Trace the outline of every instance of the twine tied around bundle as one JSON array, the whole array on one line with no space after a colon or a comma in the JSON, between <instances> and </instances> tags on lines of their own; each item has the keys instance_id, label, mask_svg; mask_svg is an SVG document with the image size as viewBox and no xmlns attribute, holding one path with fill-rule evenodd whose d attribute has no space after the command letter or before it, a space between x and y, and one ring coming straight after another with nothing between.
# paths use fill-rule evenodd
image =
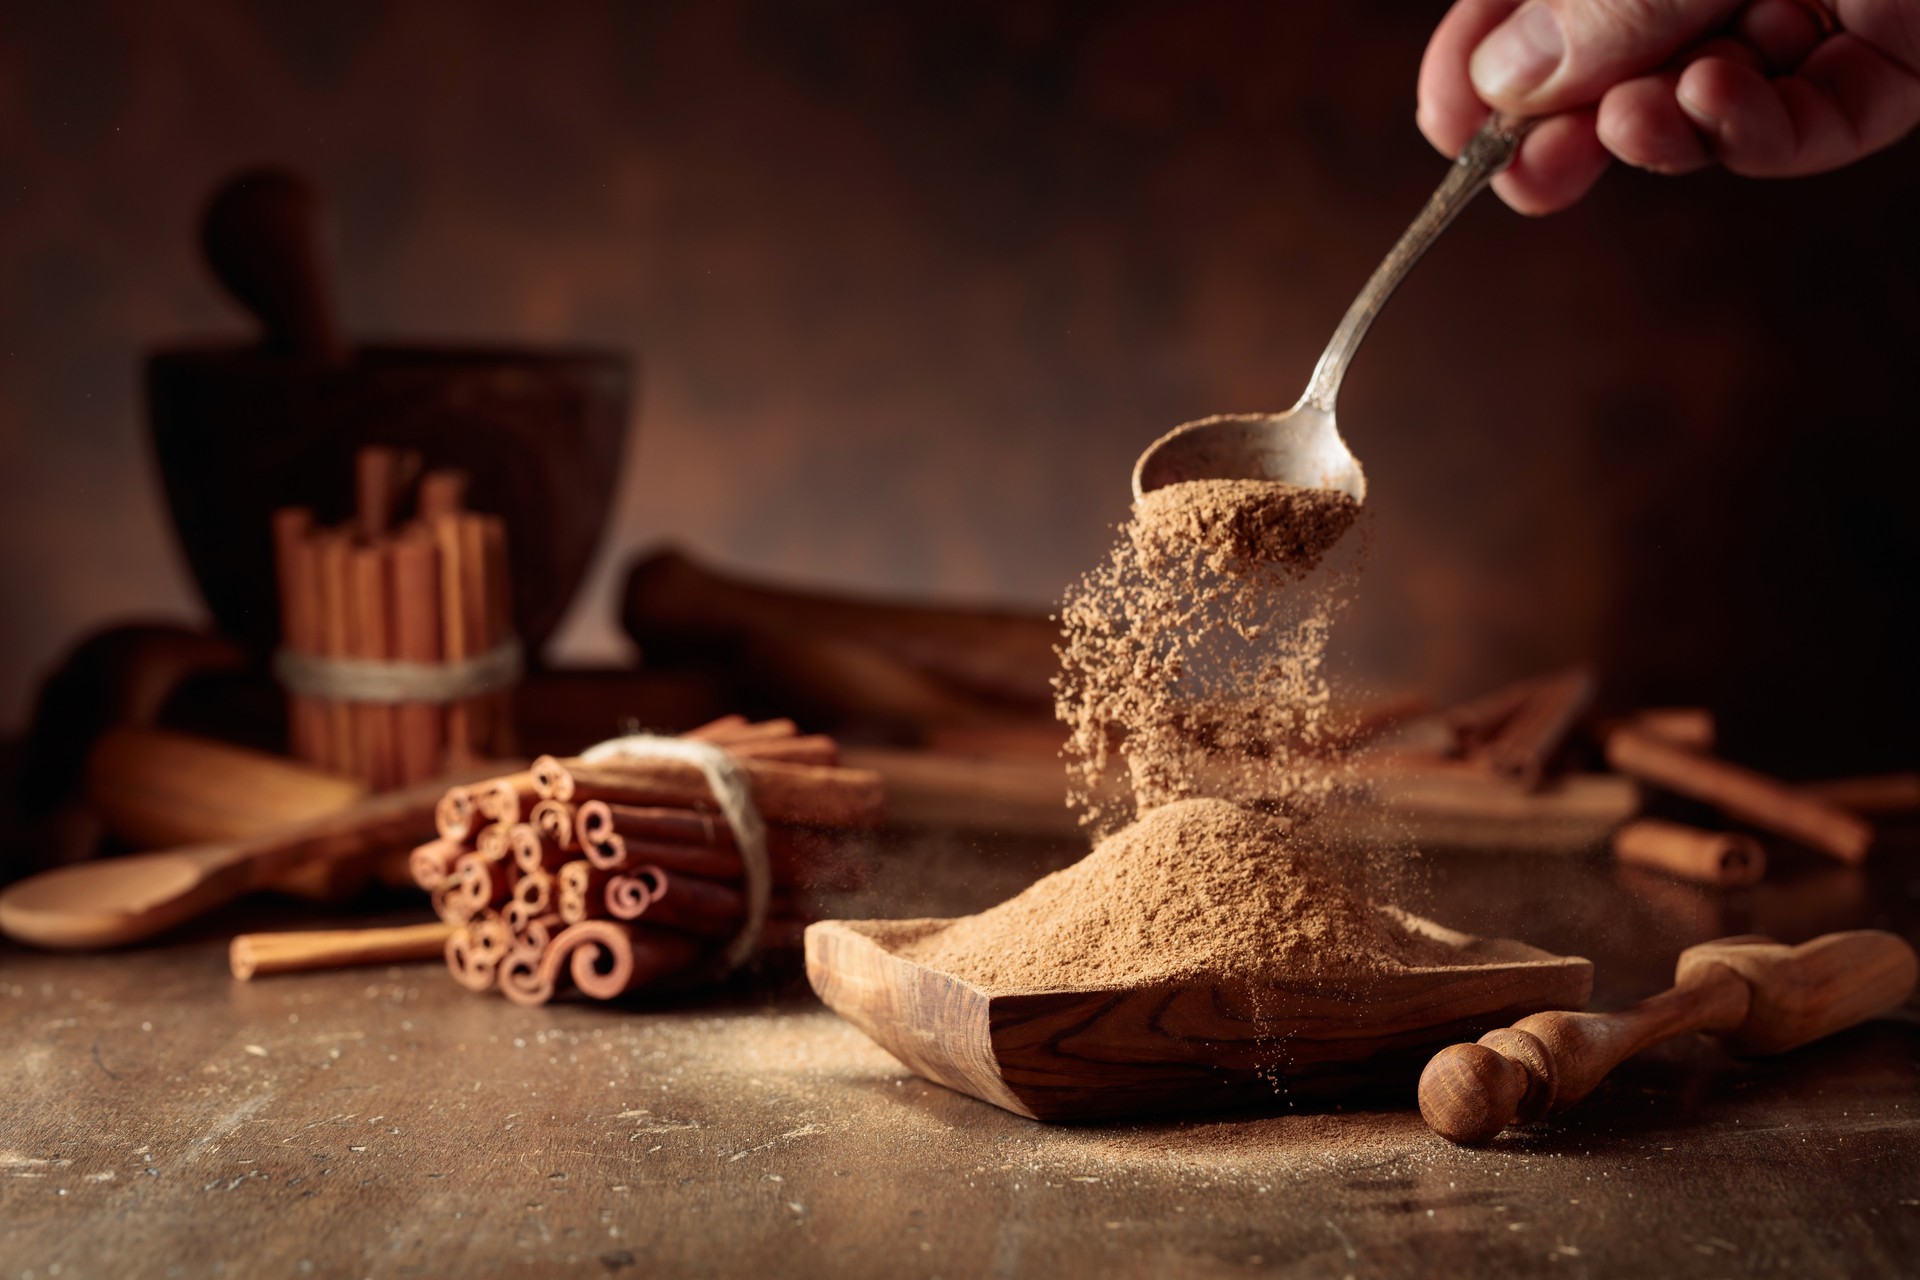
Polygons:
<instances>
[{"instance_id":1,"label":"twine tied around bundle","mask_svg":"<svg viewBox=\"0 0 1920 1280\"><path fill-rule=\"evenodd\" d=\"M292 695L348 702L379 704L447 704L508 688L519 680L525 663L519 639L513 638L474 658L439 663L330 657L304 653L283 647L275 652L272 672Z\"/></svg>"},{"instance_id":2,"label":"twine tied around bundle","mask_svg":"<svg viewBox=\"0 0 1920 1280\"><path fill-rule=\"evenodd\" d=\"M771 898L771 872L765 824L752 796L749 778L741 763L723 747L693 739L634 734L603 741L581 753L580 760L599 764L619 757L676 761L700 768L730 828L742 860L747 894L747 920L723 953L724 973L732 973L758 952Z\"/></svg>"}]
</instances>

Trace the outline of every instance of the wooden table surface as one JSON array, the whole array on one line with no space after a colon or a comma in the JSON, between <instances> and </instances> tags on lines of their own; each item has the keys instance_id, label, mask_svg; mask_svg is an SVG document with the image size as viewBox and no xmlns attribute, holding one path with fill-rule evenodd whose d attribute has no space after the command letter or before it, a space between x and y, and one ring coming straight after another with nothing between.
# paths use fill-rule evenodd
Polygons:
<instances>
[{"instance_id":1,"label":"wooden table surface","mask_svg":"<svg viewBox=\"0 0 1920 1280\"><path fill-rule=\"evenodd\" d=\"M1291 1111L1281 1096L1267 1116L1078 1129L1048 1129L918 1080L815 1002L795 976L705 1002L622 1009L567 1004L531 1011L457 989L438 967L422 965L232 982L216 932L250 922L235 912L201 937L108 957L0 951L0 1276L721 1275L962 1276L1027 1274L1192 1275L1912 1276L1920 1269L1920 1027L1907 1012L1774 1061L1738 1062L1696 1038L1637 1059L1564 1120L1464 1152L1428 1134L1404 1097L1337 1111ZM1602 862L1454 855L1429 859L1416 905L1455 927L1510 935L1597 961L1596 1007L1620 1005L1663 986L1682 945L1756 928L1794 941L1831 928L1877 925L1920 937L1920 856L1895 848L1861 873L1788 857L1760 889L1726 896L1616 873ZM980 849L951 837L919 840L884 853L874 887L846 910L961 911L991 903L1070 854L1063 848Z\"/></svg>"}]
</instances>

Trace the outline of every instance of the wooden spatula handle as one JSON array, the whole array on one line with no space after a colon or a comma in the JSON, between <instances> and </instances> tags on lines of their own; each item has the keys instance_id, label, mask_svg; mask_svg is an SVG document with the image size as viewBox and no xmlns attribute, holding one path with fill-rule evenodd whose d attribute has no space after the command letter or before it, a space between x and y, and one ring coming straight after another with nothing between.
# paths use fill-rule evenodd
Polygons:
<instances>
[{"instance_id":1,"label":"wooden spatula handle","mask_svg":"<svg viewBox=\"0 0 1920 1280\"><path fill-rule=\"evenodd\" d=\"M1872 930L1826 935L1793 948L1758 937L1729 938L1691 948L1680 956L1674 988L1620 1011L1601 1014L1556 1011L1537 1014L1483 1036L1477 1043L1449 1046L1429 1062L1419 1081L1419 1103L1424 1118L1436 1132L1460 1144L1484 1143L1510 1125L1534 1121L1580 1101L1620 1062L1645 1048L1693 1030L1723 1035L1729 1048L1745 1053L1778 1053L1835 1032L1899 1005L1912 993L1917 969L1914 950L1896 935Z\"/></svg>"}]
</instances>

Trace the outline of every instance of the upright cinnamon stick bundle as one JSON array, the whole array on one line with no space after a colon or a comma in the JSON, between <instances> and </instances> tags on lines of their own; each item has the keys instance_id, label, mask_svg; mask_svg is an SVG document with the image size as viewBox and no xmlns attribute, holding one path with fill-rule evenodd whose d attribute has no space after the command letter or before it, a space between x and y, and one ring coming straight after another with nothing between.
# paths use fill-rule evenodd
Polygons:
<instances>
[{"instance_id":1,"label":"upright cinnamon stick bundle","mask_svg":"<svg viewBox=\"0 0 1920 1280\"><path fill-rule=\"evenodd\" d=\"M414 850L411 867L443 920L456 926L444 952L455 980L475 991L495 989L520 1004L541 1004L570 987L596 1000L613 998L644 984L710 974L750 919L750 873L730 825L699 769L678 760L617 757L589 765L544 757L529 771L450 791L435 812L440 839ZM732 715L683 736L723 748L732 756L764 822L770 899L760 946L796 946L806 920L797 891L858 875L838 854L846 832L879 822L885 793L877 773L840 766L833 739L799 734L790 720L753 724Z\"/></svg>"},{"instance_id":2,"label":"upright cinnamon stick bundle","mask_svg":"<svg viewBox=\"0 0 1920 1280\"><path fill-rule=\"evenodd\" d=\"M511 753L514 739L509 688L518 663L512 630L506 529L498 517L465 511L466 475L441 469L421 475L419 455L370 446L355 457L355 516L337 528L319 528L305 508L277 512L273 529L284 643L277 665L290 693L290 746L294 756L383 789L431 779L462 762ZM410 504L414 518L396 525Z\"/></svg>"}]
</instances>

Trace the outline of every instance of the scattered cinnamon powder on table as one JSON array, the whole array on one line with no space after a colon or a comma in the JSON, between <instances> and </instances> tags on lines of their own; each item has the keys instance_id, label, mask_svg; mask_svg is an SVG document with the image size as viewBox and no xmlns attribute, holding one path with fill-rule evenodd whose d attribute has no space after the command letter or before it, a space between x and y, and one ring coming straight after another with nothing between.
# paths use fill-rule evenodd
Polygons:
<instances>
[{"instance_id":1,"label":"scattered cinnamon powder on table","mask_svg":"<svg viewBox=\"0 0 1920 1280\"><path fill-rule=\"evenodd\" d=\"M1128 988L1184 980L1358 979L1405 967L1445 963L1453 948L1408 929L1370 903L1353 867L1336 859L1286 821L1223 800L1191 799L1164 805L1099 844L1089 856L992 909L937 927L908 920L880 940L895 953L995 993Z\"/></svg>"}]
</instances>

